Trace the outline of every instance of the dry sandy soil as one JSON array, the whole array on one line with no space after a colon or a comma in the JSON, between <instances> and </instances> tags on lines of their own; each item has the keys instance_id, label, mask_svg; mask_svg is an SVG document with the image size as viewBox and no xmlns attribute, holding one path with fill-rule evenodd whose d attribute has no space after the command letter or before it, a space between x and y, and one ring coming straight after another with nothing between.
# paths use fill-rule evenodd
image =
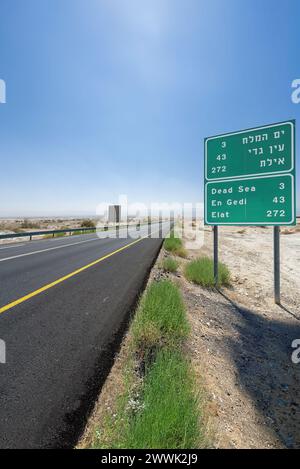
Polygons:
<instances>
[{"instance_id":1,"label":"dry sandy soil","mask_svg":"<svg viewBox=\"0 0 300 469\"><path fill-rule=\"evenodd\" d=\"M75 228L80 226L80 224L83 220L83 218L75 218L70 217L66 218L5 218L0 218L0 231L16 231L14 232L37 230L48 230L59 229L67 226L71 228Z\"/></svg>"},{"instance_id":2,"label":"dry sandy soil","mask_svg":"<svg viewBox=\"0 0 300 469\"><path fill-rule=\"evenodd\" d=\"M192 335L190 350L196 369L204 377L208 394L210 422L214 433L214 445L219 448L300 448L300 364L293 364L291 357L293 351L291 344L294 339L300 339L300 225L296 228L282 229L281 241L282 307L274 305L273 297L272 228L256 228L222 227L219 232L220 254L221 260L228 265L232 274L232 286L219 292L205 289L187 282L181 274L179 281L188 307L190 320L192 324ZM204 246L189 251L189 259L202 255L212 255L212 233L210 228L201 228L204 232ZM194 243L188 243L191 248Z\"/></svg>"}]
</instances>

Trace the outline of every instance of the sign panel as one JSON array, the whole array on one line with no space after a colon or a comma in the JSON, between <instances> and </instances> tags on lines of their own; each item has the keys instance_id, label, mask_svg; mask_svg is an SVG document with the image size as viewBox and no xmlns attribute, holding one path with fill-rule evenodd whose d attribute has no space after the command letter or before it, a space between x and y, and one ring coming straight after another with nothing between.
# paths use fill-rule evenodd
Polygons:
<instances>
[{"instance_id":1,"label":"sign panel","mask_svg":"<svg viewBox=\"0 0 300 469\"><path fill-rule=\"evenodd\" d=\"M205 144L205 224L218 225L292 225L296 223L295 191L295 121L286 122L228 134L207 138Z\"/></svg>"},{"instance_id":2,"label":"sign panel","mask_svg":"<svg viewBox=\"0 0 300 469\"><path fill-rule=\"evenodd\" d=\"M219 225L219 224L260 225L281 225L294 223L295 218L294 201L294 176L289 174L281 175L244 179L240 178L228 181L220 181L208 182L206 185L206 207L205 220L206 224Z\"/></svg>"},{"instance_id":3,"label":"sign panel","mask_svg":"<svg viewBox=\"0 0 300 469\"><path fill-rule=\"evenodd\" d=\"M262 127L255 129L207 138L205 142L205 176L207 180L212 180L239 177L249 177L258 175L273 174L292 171L294 167L294 122L290 121L285 123Z\"/></svg>"}]
</instances>

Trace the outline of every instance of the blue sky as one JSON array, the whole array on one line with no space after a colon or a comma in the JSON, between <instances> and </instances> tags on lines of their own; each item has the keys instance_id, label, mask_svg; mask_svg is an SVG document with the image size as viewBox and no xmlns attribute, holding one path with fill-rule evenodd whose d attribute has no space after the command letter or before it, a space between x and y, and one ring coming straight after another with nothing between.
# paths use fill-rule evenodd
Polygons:
<instances>
[{"instance_id":1,"label":"blue sky","mask_svg":"<svg viewBox=\"0 0 300 469\"><path fill-rule=\"evenodd\" d=\"M291 82L300 76L300 2L296 0L279 1L269 0L1 0L0 53L0 78L5 80L7 88L7 103L0 106L0 151L1 165L0 216L95 213L96 205L104 201L117 201L118 194L127 194L130 202L203 202L203 141L206 136L300 117L300 106L291 102Z\"/></svg>"}]
</instances>

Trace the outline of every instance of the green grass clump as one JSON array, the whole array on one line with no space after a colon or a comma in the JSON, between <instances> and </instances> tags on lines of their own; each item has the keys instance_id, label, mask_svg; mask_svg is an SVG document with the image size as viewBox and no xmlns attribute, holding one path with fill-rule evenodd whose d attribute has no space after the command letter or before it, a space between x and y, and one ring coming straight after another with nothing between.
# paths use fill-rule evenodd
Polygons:
<instances>
[{"instance_id":1,"label":"green grass clump","mask_svg":"<svg viewBox=\"0 0 300 469\"><path fill-rule=\"evenodd\" d=\"M176 255L183 258L187 258L187 253L186 249L182 246L183 247L178 248L175 252Z\"/></svg>"},{"instance_id":2,"label":"green grass clump","mask_svg":"<svg viewBox=\"0 0 300 469\"><path fill-rule=\"evenodd\" d=\"M171 235L171 237L170 238L166 238L164 242L164 246L167 251L175 253L178 249L182 247L182 240Z\"/></svg>"},{"instance_id":3,"label":"green grass clump","mask_svg":"<svg viewBox=\"0 0 300 469\"><path fill-rule=\"evenodd\" d=\"M205 287L214 287L214 276L213 259L206 257L202 257L197 259L190 262L186 265L184 273L187 280ZM218 286L225 285L225 286L230 284L230 273L226 265L222 263L219 263L219 279Z\"/></svg>"},{"instance_id":4,"label":"green grass clump","mask_svg":"<svg viewBox=\"0 0 300 469\"><path fill-rule=\"evenodd\" d=\"M183 244L182 239L178 238L175 234L174 231L172 231L169 238L166 238L164 242L164 246L165 250L182 257L186 257L186 252L183 246Z\"/></svg>"},{"instance_id":5,"label":"green grass clump","mask_svg":"<svg viewBox=\"0 0 300 469\"><path fill-rule=\"evenodd\" d=\"M201 436L199 429L199 406L194 387L194 382L189 363L180 351L166 349L159 352L153 365L147 374L141 392L143 407L130 420L127 425L122 444L123 448L146 448L187 449L196 447L199 443Z\"/></svg>"},{"instance_id":6,"label":"green grass clump","mask_svg":"<svg viewBox=\"0 0 300 469\"><path fill-rule=\"evenodd\" d=\"M164 244L164 248L169 252L173 254L183 258L187 257L187 253L183 245L183 243L181 239L175 236L174 232L170 233L170 237L165 239Z\"/></svg>"},{"instance_id":7,"label":"green grass clump","mask_svg":"<svg viewBox=\"0 0 300 469\"><path fill-rule=\"evenodd\" d=\"M169 272L176 272L177 270L179 265L175 258L169 257L165 259L164 259L162 263L162 267L164 271Z\"/></svg>"},{"instance_id":8,"label":"green grass clump","mask_svg":"<svg viewBox=\"0 0 300 469\"><path fill-rule=\"evenodd\" d=\"M178 288L171 281L161 281L159 282L153 282L148 289L146 294L142 299L132 329L135 347L139 350L151 349L161 343L172 345L182 341L187 336L189 329L189 325L185 313L184 305Z\"/></svg>"}]
</instances>

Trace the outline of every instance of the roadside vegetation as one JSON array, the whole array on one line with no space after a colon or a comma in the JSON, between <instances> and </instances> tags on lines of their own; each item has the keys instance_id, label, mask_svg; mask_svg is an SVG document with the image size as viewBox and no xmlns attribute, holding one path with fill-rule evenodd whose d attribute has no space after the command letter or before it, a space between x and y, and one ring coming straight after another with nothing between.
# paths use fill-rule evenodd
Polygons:
<instances>
[{"instance_id":1,"label":"roadside vegetation","mask_svg":"<svg viewBox=\"0 0 300 469\"><path fill-rule=\"evenodd\" d=\"M23 229L36 229L36 230L40 229L40 225L35 221L31 221L27 219L24 219L22 223L20 224L20 228Z\"/></svg>"},{"instance_id":2,"label":"roadside vegetation","mask_svg":"<svg viewBox=\"0 0 300 469\"><path fill-rule=\"evenodd\" d=\"M59 233L54 233L54 237L52 233L44 235L43 238L46 239L56 238L70 236L74 236L86 234L90 234L95 233L95 229L91 229L91 230L82 231L78 231L63 233L65 232Z\"/></svg>"},{"instance_id":3,"label":"roadside vegetation","mask_svg":"<svg viewBox=\"0 0 300 469\"><path fill-rule=\"evenodd\" d=\"M184 345L189 334L189 326L183 301L179 290L171 281L159 281L151 284L142 298L131 328L126 367L123 371L124 390L118 398L114 414L107 413L94 435L93 448L143 448L186 449L205 446L205 440L201 412L201 399L195 384L194 374Z\"/></svg>"},{"instance_id":4,"label":"roadside vegetation","mask_svg":"<svg viewBox=\"0 0 300 469\"><path fill-rule=\"evenodd\" d=\"M133 346L140 357L146 357L156 349L163 346L178 346L187 336L189 329L184 306L179 290L171 281L162 281L160 282L153 282L142 299L134 321L132 326Z\"/></svg>"},{"instance_id":5,"label":"roadside vegetation","mask_svg":"<svg viewBox=\"0 0 300 469\"><path fill-rule=\"evenodd\" d=\"M83 228L95 228L95 224L93 220L89 219L84 219L86 220L83 220L80 226Z\"/></svg>"},{"instance_id":6,"label":"roadside vegetation","mask_svg":"<svg viewBox=\"0 0 300 469\"><path fill-rule=\"evenodd\" d=\"M53 235L52 233L44 235L43 238L44 239L49 239L54 238L52 237L57 238L64 237L68 234L61 232L63 233L54 233L54 237Z\"/></svg>"},{"instance_id":7,"label":"roadside vegetation","mask_svg":"<svg viewBox=\"0 0 300 469\"><path fill-rule=\"evenodd\" d=\"M197 447L199 434L198 421L199 417L197 400L191 391L194 385L189 363L180 351L166 349L159 351L152 367L148 371L142 389L142 408L127 420L123 448L142 448L187 449Z\"/></svg>"},{"instance_id":8,"label":"roadside vegetation","mask_svg":"<svg viewBox=\"0 0 300 469\"><path fill-rule=\"evenodd\" d=\"M182 240L175 235L174 231L170 233L170 237L165 239L164 244L164 248L169 252L173 254L183 258L187 257L187 253L183 245L183 244Z\"/></svg>"},{"instance_id":9,"label":"roadside vegetation","mask_svg":"<svg viewBox=\"0 0 300 469\"><path fill-rule=\"evenodd\" d=\"M71 233L71 236L73 236L85 234L91 234L96 232L96 228L94 229L92 229L88 230L90 229L83 231L75 231Z\"/></svg>"},{"instance_id":10,"label":"roadside vegetation","mask_svg":"<svg viewBox=\"0 0 300 469\"><path fill-rule=\"evenodd\" d=\"M196 284L200 285L204 287L214 287L214 273L213 260L208 257L202 257L189 262L185 267L184 273L187 280ZM228 267L222 263L218 263L219 273L219 279L218 286L228 286L230 283L230 273Z\"/></svg>"},{"instance_id":11,"label":"roadside vegetation","mask_svg":"<svg viewBox=\"0 0 300 469\"><path fill-rule=\"evenodd\" d=\"M175 258L173 257L166 257L162 262L162 269L166 272L176 272L179 266L179 264Z\"/></svg>"}]
</instances>

